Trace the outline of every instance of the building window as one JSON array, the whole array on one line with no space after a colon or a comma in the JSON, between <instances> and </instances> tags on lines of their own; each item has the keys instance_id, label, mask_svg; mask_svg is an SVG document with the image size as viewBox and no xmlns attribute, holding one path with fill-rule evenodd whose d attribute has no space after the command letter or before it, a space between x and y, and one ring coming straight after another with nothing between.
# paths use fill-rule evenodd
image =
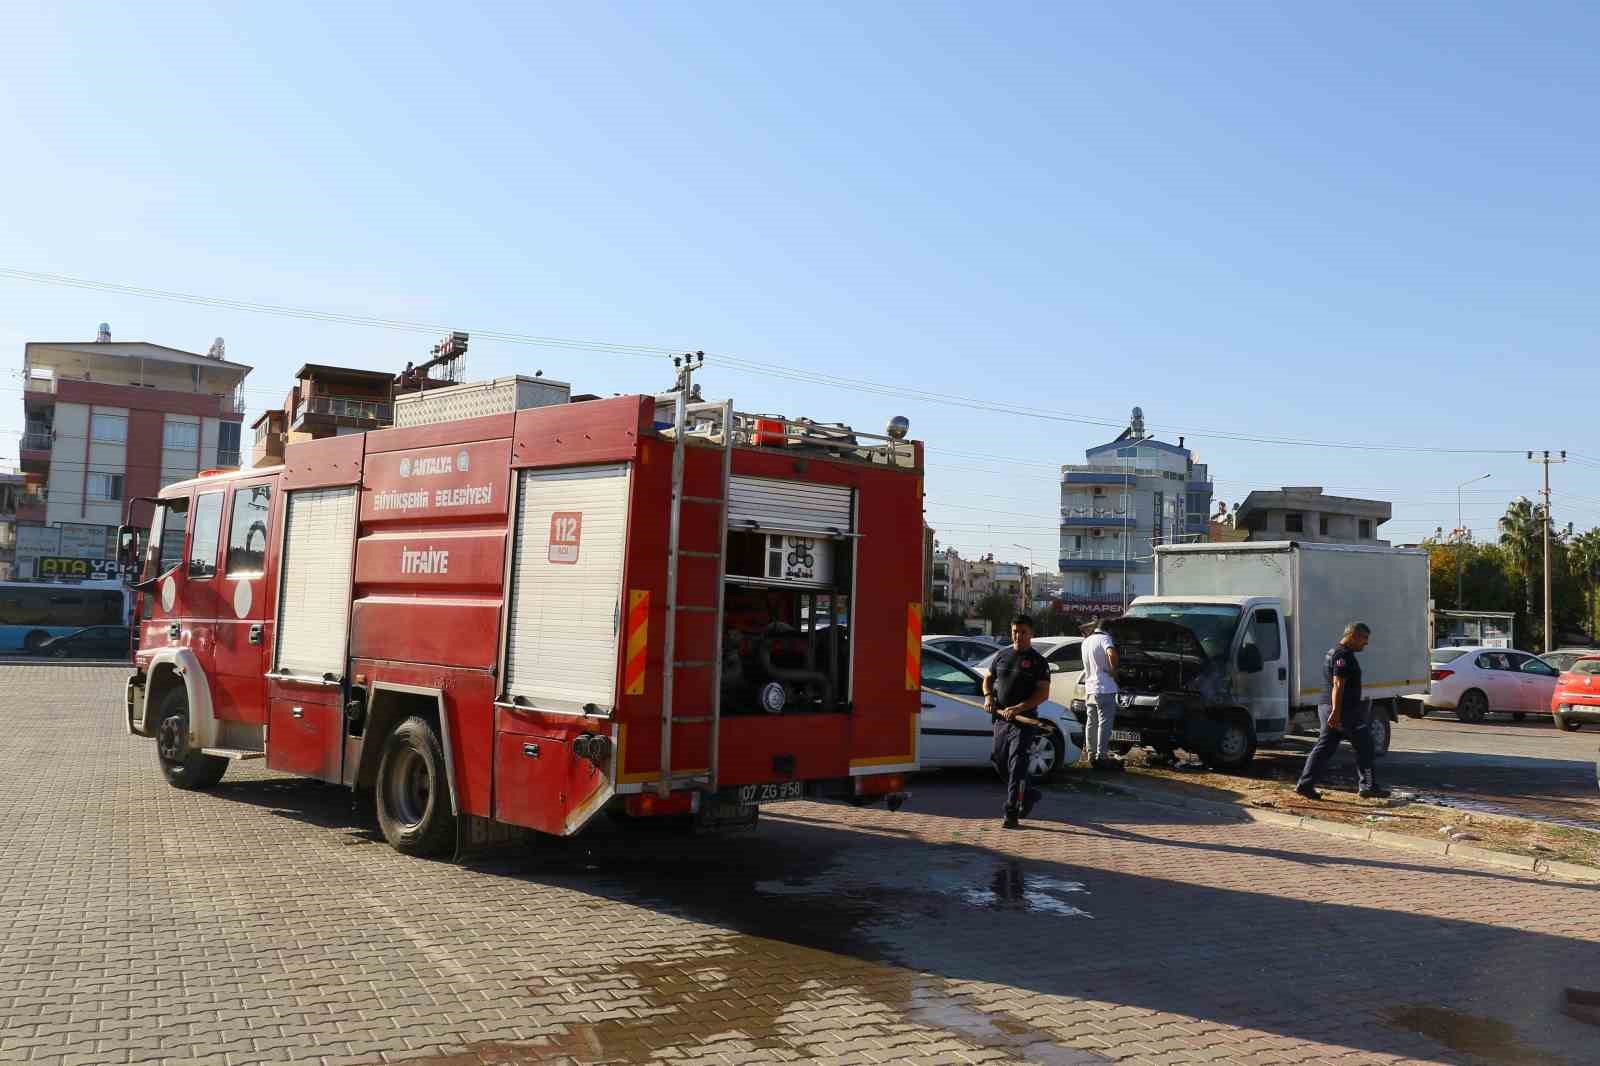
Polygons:
<instances>
[{"instance_id":1,"label":"building window","mask_svg":"<svg viewBox=\"0 0 1600 1066\"><path fill-rule=\"evenodd\" d=\"M187 571L190 578L205 579L215 576L218 556L222 505L225 497L222 492L202 494L197 498L195 516Z\"/></svg>"},{"instance_id":2,"label":"building window","mask_svg":"<svg viewBox=\"0 0 1600 1066\"><path fill-rule=\"evenodd\" d=\"M1359 529L1359 537L1362 539L1370 539L1372 536L1372 524L1370 519L1360 519L1358 523Z\"/></svg>"},{"instance_id":3,"label":"building window","mask_svg":"<svg viewBox=\"0 0 1600 1066\"><path fill-rule=\"evenodd\" d=\"M94 442L126 443L128 421L125 415L96 413L91 417L91 436Z\"/></svg>"},{"instance_id":4,"label":"building window","mask_svg":"<svg viewBox=\"0 0 1600 1066\"><path fill-rule=\"evenodd\" d=\"M217 466L231 467L240 465L241 422L222 421L218 426Z\"/></svg>"},{"instance_id":5,"label":"building window","mask_svg":"<svg viewBox=\"0 0 1600 1066\"><path fill-rule=\"evenodd\" d=\"M1330 521L1328 515L1321 515L1319 518L1319 531L1321 535L1325 536L1329 535L1330 525Z\"/></svg>"},{"instance_id":6,"label":"building window","mask_svg":"<svg viewBox=\"0 0 1600 1066\"><path fill-rule=\"evenodd\" d=\"M92 473L87 474L85 493L87 499L105 501L122 501L124 488L124 476L120 474Z\"/></svg>"},{"instance_id":7,"label":"building window","mask_svg":"<svg viewBox=\"0 0 1600 1066\"><path fill-rule=\"evenodd\" d=\"M1284 518L1284 526L1285 532L1294 533L1304 533L1304 515L1300 512L1286 512Z\"/></svg>"},{"instance_id":8,"label":"building window","mask_svg":"<svg viewBox=\"0 0 1600 1066\"><path fill-rule=\"evenodd\" d=\"M164 425L164 446L168 448L190 450L199 449L199 423L168 421Z\"/></svg>"}]
</instances>

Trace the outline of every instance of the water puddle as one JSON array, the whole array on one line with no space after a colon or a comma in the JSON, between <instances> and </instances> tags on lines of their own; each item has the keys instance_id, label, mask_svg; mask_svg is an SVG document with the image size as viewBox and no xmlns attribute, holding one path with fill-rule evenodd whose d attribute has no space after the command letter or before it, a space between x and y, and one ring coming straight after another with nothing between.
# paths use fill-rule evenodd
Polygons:
<instances>
[{"instance_id":1,"label":"water puddle","mask_svg":"<svg viewBox=\"0 0 1600 1066\"><path fill-rule=\"evenodd\" d=\"M1391 1007L1383 1013L1385 1024L1395 1029L1424 1035L1454 1051L1506 1066L1564 1066L1565 1060L1517 1040L1514 1028L1506 1022L1436 1006L1413 1005Z\"/></svg>"},{"instance_id":2,"label":"water puddle","mask_svg":"<svg viewBox=\"0 0 1600 1066\"><path fill-rule=\"evenodd\" d=\"M906 900L913 897L954 899L970 907L992 911L1034 912L1074 918L1093 918L1092 914L1066 897L1089 894L1085 883L1055 878L1029 870L1021 861L1005 861L996 866L986 880L975 862L944 868L932 867L921 870L873 870L869 881L852 875L849 871L835 871L812 878L756 882L755 891L763 896L802 899L823 896L837 900L853 900L865 897Z\"/></svg>"},{"instance_id":3,"label":"water puddle","mask_svg":"<svg viewBox=\"0 0 1600 1066\"><path fill-rule=\"evenodd\" d=\"M1462 798L1454 795L1423 792L1416 792L1413 797L1420 802L1476 813L1522 819L1549 825L1600 833L1600 821L1564 818L1517 806L1503 805L1479 800Z\"/></svg>"},{"instance_id":4,"label":"water puddle","mask_svg":"<svg viewBox=\"0 0 1600 1066\"><path fill-rule=\"evenodd\" d=\"M925 1029L928 1041L956 1039L973 1050L998 1049L1013 1057L1055 1066L1095 1066L1109 1059L1059 1043L1054 1035L1006 1012L985 1010L948 990L940 978L737 933L666 947L654 959L563 968L527 989L538 1003L525 1022L550 1025L551 1034L525 1041L485 1041L466 1045L462 1051L410 1060L430 1066L516 1066L562 1059L584 1064L657 1061L680 1057L684 1050L736 1058L772 1052L814 1057L858 1038L906 1036L906 1023ZM914 1039L902 1051L916 1055ZM617 1016L589 1021L603 1011Z\"/></svg>"}]
</instances>

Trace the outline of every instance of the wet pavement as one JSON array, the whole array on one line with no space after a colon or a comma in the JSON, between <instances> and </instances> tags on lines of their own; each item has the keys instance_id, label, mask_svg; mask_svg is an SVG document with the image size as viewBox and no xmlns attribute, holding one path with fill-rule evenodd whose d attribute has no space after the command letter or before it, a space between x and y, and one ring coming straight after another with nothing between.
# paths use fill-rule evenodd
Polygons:
<instances>
[{"instance_id":1,"label":"wet pavement","mask_svg":"<svg viewBox=\"0 0 1600 1066\"><path fill-rule=\"evenodd\" d=\"M1557 730L1547 716L1531 715L1521 723L1499 715L1479 724L1462 723L1437 713L1421 720L1402 718L1394 727L1391 752L1378 762L1378 776L1384 783L1416 793L1422 799L1481 813L1512 815L1561 825L1600 830L1600 789L1597 785L1597 759L1600 755L1600 728L1571 733ZM1292 737L1278 750L1260 752L1252 775L1291 781L1299 774L1311 738ZM1353 789L1355 780L1354 754L1345 746L1334 762L1327 782Z\"/></svg>"},{"instance_id":2,"label":"wet pavement","mask_svg":"<svg viewBox=\"0 0 1600 1066\"><path fill-rule=\"evenodd\" d=\"M1598 1030L1561 1013L1564 988L1600 986L1600 890L1114 798L1052 793L1023 832L998 828L999 785L982 773L921 779L902 813L800 802L767 807L758 831L731 838L690 837L614 827L461 866L404 859L382 844L369 817L340 790L237 765L212 793L180 793L161 784L147 743L121 735L116 672L5 667L12 727L0 753L0 1062L416 1062L470 1066L557 1062L1310 1062L1591 1063Z\"/></svg>"}]
</instances>

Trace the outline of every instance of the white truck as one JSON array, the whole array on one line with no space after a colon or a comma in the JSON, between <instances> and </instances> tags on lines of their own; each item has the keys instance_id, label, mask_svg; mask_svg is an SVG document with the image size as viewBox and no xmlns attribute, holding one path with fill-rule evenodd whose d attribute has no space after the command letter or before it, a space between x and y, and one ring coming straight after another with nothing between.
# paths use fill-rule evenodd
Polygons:
<instances>
[{"instance_id":1,"label":"white truck","mask_svg":"<svg viewBox=\"0 0 1600 1066\"><path fill-rule=\"evenodd\" d=\"M1414 549L1285 541L1165 546L1156 549L1155 595L1135 599L1124 617L1106 623L1120 651L1118 713L1110 743L1122 751L1140 744L1169 752L1180 748L1223 770L1247 768L1258 745L1278 742L1289 732L1316 732L1318 707L1327 697L1323 659L1350 621L1363 621L1372 628L1372 642L1361 656L1364 698L1372 701L1374 742L1380 754L1388 749L1392 721L1406 708L1401 698L1426 693L1430 674L1428 553ZM1072 707L1083 719L1083 691L1080 683Z\"/></svg>"}]
</instances>

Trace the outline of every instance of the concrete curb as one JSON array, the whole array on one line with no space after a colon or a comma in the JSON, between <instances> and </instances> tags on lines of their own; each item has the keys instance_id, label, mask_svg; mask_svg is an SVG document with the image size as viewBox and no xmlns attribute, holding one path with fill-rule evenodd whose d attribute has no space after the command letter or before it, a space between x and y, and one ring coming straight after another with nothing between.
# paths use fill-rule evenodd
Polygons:
<instances>
[{"instance_id":1,"label":"concrete curb","mask_svg":"<svg viewBox=\"0 0 1600 1066\"><path fill-rule=\"evenodd\" d=\"M1247 821L1307 830L1341 838L1357 840L1388 848L1456 858L1588 884L1600 884L1600 868L1483 848L1463 842L1412 836L1381 829L1330 821L1281 811L1253 808L1239 804L1188 798L1131 785L1096 782L1097 786L1108 792L1136 800L1212 814L1238 821Z\"/></svg>"}]
</instances>

